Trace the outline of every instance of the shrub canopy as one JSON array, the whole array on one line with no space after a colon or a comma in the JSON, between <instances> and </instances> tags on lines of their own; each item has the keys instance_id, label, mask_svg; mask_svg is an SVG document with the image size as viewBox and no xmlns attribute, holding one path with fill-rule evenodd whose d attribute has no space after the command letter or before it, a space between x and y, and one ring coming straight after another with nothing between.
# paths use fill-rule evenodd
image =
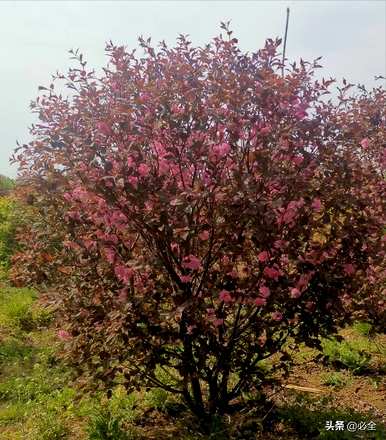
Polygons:
<instances>
[{"instance_id":1,"label":"shrub canopy","mask_svg":"<svg viewBox=\"0 0 386 440\"><path fill-rule=\"evenodd\" d=\"M145 382L181 394L192 410L201 417L228 410L230 402L244 390L266 383L259 361L282 352L278 365L283 367L288 356L282 346L287 340L318 347L320 335L328 335L353 317L355 310L368 310L380 320L385 307L375 287L384 273L385 179L385 92L380 88L369 92L361 88L351 96L352 85L344 81L336 99L327 100L333 80L315 80L314 71L320 65L303 61L286 66L283 77L278 49L280 41L267 40L264 48L255 53L243 53L225 25L225 33L203 48L196 48L182 35L174 49L162 42L158 50L141 38L142 57L110 43L105 47L110 60L101 77L88 70L81 54L73 53L80 65L55 79L65 80L73 95L66 98L56 92L53 84L32 104L41 121L31 129L35 139L15 152L22 180L30 186L30 200L40 211L47 226L36 249L45 255L46 276L56 281L66 315L69 345L74 363L106 384L120 377L128 388Z\"/></svg>"}]
</instances>

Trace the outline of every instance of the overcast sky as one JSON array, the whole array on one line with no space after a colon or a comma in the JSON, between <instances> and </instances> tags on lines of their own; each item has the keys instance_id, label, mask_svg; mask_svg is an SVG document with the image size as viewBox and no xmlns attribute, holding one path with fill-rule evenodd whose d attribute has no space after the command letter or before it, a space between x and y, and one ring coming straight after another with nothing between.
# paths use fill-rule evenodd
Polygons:
<instances>
[{"instance_id":1,"label":"overcast sky","mask_svg":"<svg viewBox=\"0 0 386 440\"><path fill-rule=\"evenodd\" d=\"M130 49L136 47L138 35L151 36L154 43L164 39L171 44L180 33L189 34L193 44L202 45L220 32L219 22L231 20L233 29L242 49L252 51L261 48L265 39L283 35L286 6L291 8L287 48L287 56L291 59L303 58L309 60L322 56L323 76L340 79L344 77L353 82L372 86L374 75L386 75L386 2L382 0L362 1L299 1L161 1L30 1L0 1L0 167L0 173L14 177L17 170L9 165L8 159L18 140L22 143L29 140L28 128L34 120L29 108L29 102L37 96L37 86L50 84L51 75L57 71L66 71L70 64L68 49L79 48L88 61L89 67L101 67L106 61L104 50L105 42L111 39L114 43L126 45Z\"/></svg>"}]
</instances>

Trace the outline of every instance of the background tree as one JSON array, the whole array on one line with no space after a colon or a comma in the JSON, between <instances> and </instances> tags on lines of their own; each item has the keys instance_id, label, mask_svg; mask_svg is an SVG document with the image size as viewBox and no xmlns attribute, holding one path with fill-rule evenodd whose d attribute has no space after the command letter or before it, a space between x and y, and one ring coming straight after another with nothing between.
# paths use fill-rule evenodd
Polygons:
<instances>
[{"instance_id":1,"label":"background tree","mask_svg":"<svg viewBox=\"0 0 386 440\"><path fill-rule=\"evenodd\" d=\"M14 153L25 185L29 185L31 201L46 223L49 234L41 234L35 253L51 245L45 275L55 280L67 322L69 354L81 373L92 374L104 387L119 377L128 389L145 383L180 394L192 411L204 421L230 410L234 401L245 389L260 388L268 379L260 367L261 361L270 357L276 369L288 367L288 342L319 347L319 336L335 333L338 327L356 316L354 312L371 306L378 321L384 319L385 305L375 287L384 274L385 179L385 92L380 88L369 92L362 88L349 97L350 84L344 82L336 101L325 99L333 80L314 80L313 75L319 64L302 61L286 66L283 78L277 49L281 41L267 40L265 47L255 53L243 53L226 25L221 25L226 33L202 48L196 48L182 35L174 49L161 42L159 50L152 48L149 40L140 39L143 57L111 43L105 47L110 60L101 77L88 70L81 54L73 53L80 66L54 79L65 80L73 95L66 98L56 93L53 84L32 104L41 121L31 129L35 139Z\"/></svg>"}]
</instances>

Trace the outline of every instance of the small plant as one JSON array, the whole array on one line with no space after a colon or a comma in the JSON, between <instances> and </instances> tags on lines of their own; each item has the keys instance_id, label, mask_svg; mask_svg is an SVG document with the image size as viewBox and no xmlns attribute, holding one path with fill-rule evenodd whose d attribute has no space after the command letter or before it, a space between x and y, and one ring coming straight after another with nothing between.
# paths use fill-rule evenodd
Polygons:
<instances>
[{"instance_id":1,"label":"small plant","mask_svg":"<svg viewBox=\"0 0 386 440\"><path fill-rule=\"evenodd\" d=\"M363 350L359 350L350 343L346 341L340 342L333 338L329 339L325 339L322 341L323 353L328 362L339 367L347 368L358 374L362 373L369 369L371 359L371 355Z\"/></svg>"},{"instance_id":2,"label":"small plant","mask_svg":"<svg viewBox=\"0 0 386 440\"><path fill-rule=\"evenodd\" d=\"M33 290L29 289L4 288L0 290L0 323L6 326L23 331L31 331L35 326L32 310L32 305L36 298L36 294Z\"/></svg>"},{"instance_id":3,"label":"small plant","mask_svg":"<svg viewBox=\"0 0 386 440\"><path fill-rule=\"evenodd\" d=\"M47 307L37 306L32 309L32 317L33 321L37 328L38 327L47 327L53 322L54 316L53 311L49 308Z\"/></svg>"},{"instance_id":4,"label":"small plant","mask_svg":"<svg viewBox=\"0 0 386 440\"><path fill-rule=\"evenodd\" d=\"M349 381L347 377L344 373L340 372L329 372L331 373L326 373L322 376L321 380L322 384L339 388L343 387L348 384Z\"/></svg>"},{"instance_id":5,"label":"small plant","mask_svg":"<svg viewBox=\"0 0 386 440\"><path fill-rule=\"evenodd\" d=\"M36 427L31 436L33 440L60 440L67 439L69 434L69 428L65 424L60 418L57 413L45 413L44 417L40 417L36 425Z\"/></svg>"},{"instance_id":6,"label":"small plant","mask_svg":"<svg viewBox=\"0 0 386 440\"><path fill-rule=\"evenodd\" d=\"M99 408L99 410L90 418L90 422L87 430L89 436L89 440L132 440L137 438L134 429L124 429L122 420L113 413L109 407Z\"/></svg>"},{"instance_id":7,"label":"small plant","mask_svg":"<svg viewBox=\"0 0 386 440\"><path fill-rule=\"evenodd\" d=\"M168 392L160 388L154 388L149 391L146 395L146 401L149 407L162 411L164 411L165 410L167 406Z\"/></svg>"},{"instance_id":8,"label":"small plant","mask_svg":"<svg viewBox=\"0 0 386 440\"><path fill-rule=\"evenodd\" d=\"M358 321L353 325L353 329L360 335L365 337L369 337L371 334L373 328L372 324L368 323L369 322Z\"/></svg>"}]
</instances>

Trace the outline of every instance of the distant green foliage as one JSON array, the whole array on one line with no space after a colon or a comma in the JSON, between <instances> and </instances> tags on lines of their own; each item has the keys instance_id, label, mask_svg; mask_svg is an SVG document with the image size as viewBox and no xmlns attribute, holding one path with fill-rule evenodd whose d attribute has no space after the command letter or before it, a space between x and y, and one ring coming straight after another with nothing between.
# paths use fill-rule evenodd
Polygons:
<instances>
[{"instance_id":1,"label":"distant green foliage","mask_svg":"<svg viewBox=\"0 0 386 440\"><path fill-rule=\"evenodd\" d=\"M12 190L15 186L15 181L12 179L6 176L2 175L0 175L0 191L8 191Z\"/></svg>"},{"instance_id":2,"label":"distant green foliage","mask_svg":"<svg viewBox=\"0 0 386 440\"><path fill-rule=\"evenodd\" d=\"M26 288L19 288L5 287L0 290L0 324L15 329L26 331L30 331L39 327L45 327L53 320L53 312L48 308L32 305L36 299L36 293L34 290Z\"/></svg>"},{"instance_id":3,"label":"distant green foliage","mask_svg":"<svg viewBox=\"0 0 386 440\"><path fill-rule=\"evenodd\" d=\"M6 270L9 266L11 257L16 247L16 239L15 235L17 226L20 221L20 213L18 213L18 205L14 199L10 197L0 197L0 270Z\"/></svg>"}]
</instances>

